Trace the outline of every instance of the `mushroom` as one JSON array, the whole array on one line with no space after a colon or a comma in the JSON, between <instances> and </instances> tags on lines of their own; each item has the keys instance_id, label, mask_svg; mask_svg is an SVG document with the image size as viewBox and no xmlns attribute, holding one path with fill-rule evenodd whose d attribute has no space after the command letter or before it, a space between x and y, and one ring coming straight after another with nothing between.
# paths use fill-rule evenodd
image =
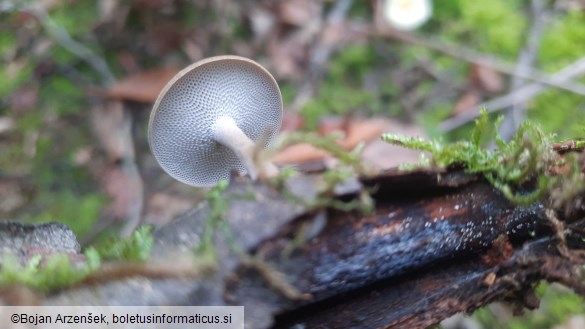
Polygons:
<instances>
[{"instance_id":1,"label":"mushroom","mask_svg":"<svg viewBox=\"0 0 585 329\"><path fill-rule=\"evenodd\" d=\"M428 21L432 14L432 4L431 0L385 0L383 13L386 21L396 29L408 31L416 29Z\"/></svg>"},{"instance_id":2,"label":"mushroom","mask_svg":"<svg viewBox=\"0 0 585 329\"><path fill-rule=\"evenodd\" d=\"M157 98L150 117L148 137L152 152L163 169L174 178L184 183L194 186L211 186L223 179L229 179L233 169L242 174L248 173L252 179L256 180L259 170L269 176L275 175L278 171L273 163L262 163L258 169L254 159L254 151L257 145L267 147L274 141L280 129L283 109L281 93L276 81L268 71L257 63L247 58L226 55L208 58L195 63L182 70L170 80Z\"/></svg>"}]
</instances>

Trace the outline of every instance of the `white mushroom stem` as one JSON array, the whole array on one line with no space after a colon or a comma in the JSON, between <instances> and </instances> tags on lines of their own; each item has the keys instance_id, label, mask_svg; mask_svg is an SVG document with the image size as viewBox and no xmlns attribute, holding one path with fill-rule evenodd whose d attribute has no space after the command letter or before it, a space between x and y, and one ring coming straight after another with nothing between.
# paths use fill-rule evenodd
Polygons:
<instances>
[{"instance_id":1,"label":"white mushroom stem","mask_svg":"<svg viewBox=\"0 0 585 329\"><path fill-rule=\"evenodd\" d=\"M218 118L212 128L213 136L216 141L229 148L235 153L242 162L251 178L256 181L258 175L258 171L254 161L254 151L256 146L252 140L238 127L233 118L227 116L223 116ZM277 175L278 171L277 167L271 162L262 163L262 172L265 176L270 177Z\"/></svg>"}]
</instances>

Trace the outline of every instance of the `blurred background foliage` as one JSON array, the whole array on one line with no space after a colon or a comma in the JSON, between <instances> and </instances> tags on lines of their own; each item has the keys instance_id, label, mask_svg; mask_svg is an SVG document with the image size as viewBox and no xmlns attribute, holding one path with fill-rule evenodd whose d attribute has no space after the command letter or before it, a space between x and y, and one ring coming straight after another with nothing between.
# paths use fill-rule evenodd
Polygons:
<instances>
[{"instance_id":1,"label":"blurred background foliage","mask_svg":"<svg viewBox=\"0 0 585 329\"><path fill-rule=\"evenodd\" d=\"M480 84L481 93L470 89L475 72L483 70L469 62L435 50L422 43L410 43L378 32L381 1L348 1L345 12L338 1L283 0L277 1L100 0L96 1L57 0L3 1L0 8L0 218L30 221L58 220L69 225L81 236L91 235L97 222L125 218L134 201L145 204L141 217L146 222L161 223L190 208L202 196L201 192L175 185L163 175L149 153L146 138L148 112L157 92L148 92L151 84L162 85L169 77L162 69L183 67L201 58L228 53L251 57L267 67L274 74L282 88L287 114L296 124L293 129L317 130L326 118L343 116L390 117L411 125L421 126L429 136L440 136L448 142L466 133L469 125L445 133L436 128L442 120L511 91L513 77L491 70ZM585 56L585 3L577 0L543 0L543 15L534 17L532 8L536 0L436 0L430 20L413 33L423 39L516 63L533 29L541 29L532 66L549 75ZM551 88L524 103L526 117L537 122L560 139L582 137L585 97L564 90ZM488 308L478 312L477 318L484 328L547 328L567 320L568 314L583 313L583 301L568 292L553 292L542 308L529 316L499 323ZM132 122L130 150L104 138L103 130L114 135L128 127L126 119ZM135 163L144 182L143 186L127 176L135 175L127 163ZM466 106L458 106L468 95L473 101ZM119 84L132 78L129 89ZM573 80L584 84L584 78Z\"/></svg>"}]
</instances>

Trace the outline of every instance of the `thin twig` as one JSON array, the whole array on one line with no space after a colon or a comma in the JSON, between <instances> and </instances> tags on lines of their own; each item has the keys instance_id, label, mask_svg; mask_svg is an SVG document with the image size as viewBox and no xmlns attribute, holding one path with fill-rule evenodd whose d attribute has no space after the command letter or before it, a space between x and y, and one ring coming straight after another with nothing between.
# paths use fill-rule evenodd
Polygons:
<instances>
[{"instance_id":1,"label":"thin twig","mask_svg":"<svg viewBox=\"0 0 585 329\"><path fill-rule=\"evenodd\" d=\"M323 40L323 32L311 52L309 63L309 68L307 77L301 86L293 103L292 108L298 110L314 95L318 86L324 75L326 64L333 51L334 44L325 43ZM326 22L322 29L324 32L328 25L334 25L340 23L345 17L351 6L352 0L338 0L327 16Z\"/></svg>"},{"instance_id":2,"label":"thin twig","mask_svg":"<svg viewBox=\"0 0 585 329\"><path fill-rule=\"evenodd\" d=\"M110 85L116 80L110 69L105 61L91 50L72 38L66 30L59 26L53 21L45 10L39 6L36 7L25 9L35 16L48 35L52 38L61 46L76 56L82 59L96 71L101 77L102 84L106 85Z\"/></svg>"},{"instance_id":3,"label":"thin twig","mask_svg":"<svg viewBox=\"0 0 585 329\"><path fill-rule=\"evenodd\" d=\"M538 83L533 83L524 86L504 96L492 100L485 103L480 107L476 107L470 110L448 119L444 121L439 125L439 129L444 132L449 131L462 125L479 116L479 110L484 107L490 112L495 112L506 108L518 102L524 102L532 98L546 90L548 87ZM585 73L585 57L583 57L549 77L551 81L560 82L568 81Z\"/></svg>"},{"instance_id":4,"label":"thin twig","mask_svg":"<svg viewBox=\"0 0 585 329\"><path fill-rule=\"evenodd\" d=\"M356 32L375 37L381 37L390 38L431 49L461 60L478 65L490 68L496 71L512 76L518 76L522 78L560 89L566 90L576 94L585 96L585 85L570 81L570 79L554 79L549 75L539 71L533 70L528 73L516 72L516 65L493 56L490 56L476 52L467 48L463 48L453 44L446 44L429 39L423 38L414 34L383 27L374 28L358 24L351 24L352 29Z\"/></svg>"},{"instance_id":5,"label":"thin twig","mask_svg":"<svg viewBox=\"0 0 585 329\"><path fill-rule=\"evenodd\" d=\"M526 44L520 53L517 66L517 74L512 78L510 91L516 90L526 83L525 79L519 77L519 75L527 74L532 70L537 57L536 55L539 47L542 34L543 33L547 14L545 8L545 4L543 0L531 0L532 23L529 32ZM510 140L519 127L525 116L525 103L517 101L504 113L504 119L499 129L499 133L503 140Z\"/></svg>"}]
</instances>

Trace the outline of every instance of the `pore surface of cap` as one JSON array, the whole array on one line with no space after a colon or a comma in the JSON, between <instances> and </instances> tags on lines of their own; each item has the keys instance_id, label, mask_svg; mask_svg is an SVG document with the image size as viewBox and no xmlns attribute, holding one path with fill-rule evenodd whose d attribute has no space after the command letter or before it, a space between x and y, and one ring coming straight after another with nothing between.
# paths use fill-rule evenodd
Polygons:
<instances>
[{"instance_id":1,"label":"pore surface of cap","mask_svg":"<svg viewBox=\"0 0 585 329\"><path fill-rule=\"evenodd\" d=\"M159 96L152 111L149 124L149 142L152 152L163 169L170 175L181 182L194 186L212 186L222 179L229 179L231 172L236 169L240 174L246 174L246 169L233 151L213 139L213 126L217 119L223 116L231 117L239 128L254 142L261 140L266 141L266 146L273 142L280 129L282 117L282 101L280 91L276 82L269 72L255 62L245 58L236 56L219 56L202 60L181 71L168 83Z\"/></svg>"}]
</instances>

